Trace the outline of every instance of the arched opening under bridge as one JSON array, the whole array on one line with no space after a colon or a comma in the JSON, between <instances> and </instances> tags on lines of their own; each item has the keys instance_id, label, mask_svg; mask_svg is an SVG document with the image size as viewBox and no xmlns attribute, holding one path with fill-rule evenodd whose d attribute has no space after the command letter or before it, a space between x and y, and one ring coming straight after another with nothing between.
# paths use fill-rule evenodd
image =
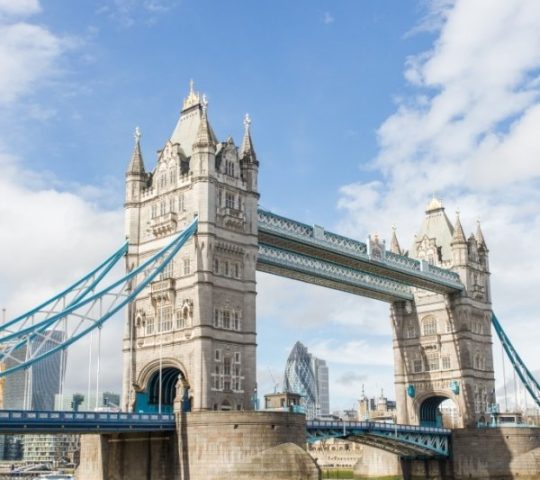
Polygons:
<instances>
[{"instance_id":1,"label":"arched opening under bridge","mask_svg":"<svg viewBox=\"0 0 540 480\"><path fill-rule=\"evenodd\" d=\"M429 397L422 401L419 410L420 426L427 426L451 428L459 428L461 424L459 413L456 403L450 398L440 395Z\"/></svg>"},{"instance_id":2,"label":"arched opening under bridge","mask_svg":"<svg viewBox=\"0 0 540 480\"><path fill-rule=\"evenodd\" d=\"M191 400L189 396L189 386L184 375L178 368L169 366L153 372L149 379L145 390L137 393L135 409L136 412L169 413L173 413L175 401L181 401L181 411L191 411ZM181 394L181 398L176 397Z\"/></svg>"}]
</instances>

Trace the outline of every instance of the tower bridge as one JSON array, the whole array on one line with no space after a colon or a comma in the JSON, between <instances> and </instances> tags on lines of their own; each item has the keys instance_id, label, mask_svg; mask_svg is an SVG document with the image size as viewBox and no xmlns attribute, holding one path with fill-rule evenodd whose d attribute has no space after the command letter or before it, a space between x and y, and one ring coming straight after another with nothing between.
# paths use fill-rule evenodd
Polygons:
<instances>
[{"instance_id":1,"label":"tower bridge","mask_svg":"<svg viewBox=\"0 0 540 480\"><path fill-rule=\"evenodd\" d=\"M159 152L155 169L147 171L142 155L140 130L136 130L134 150L126 173L125 220L127 243L90 273L48 301L0 327L0 361L7 365L0 377L28 368L50 355L62 351L127 307L123 343L123 412L119 414L32 412L0 412L0 431L74 431L103 434L83 442L83 478L140 478L140 471L152 474L155 460L148 458L144 445L157 439L168 446L158 453L167 457L172 469L166 478L219 479L222 471L239 478L259 478L262 464L284 469L281 478L317 477L317 470L301 449L307 439L334 437L347 438L397 454L401 459L451 457L451 431L441 428L438 406L448 398L457 406L460 427L470 429L486 422L488 407L496 402L492 347L492 322L519 376L536 402L540 404L540 387L508 339L491 308L489 253L481 228L467 237L458 217L451 223L441 202L435 198L428 204L422 224L408 255L403 251L394 232L389 246L376 236L360 241L258 209L258 160L251 135L251 120L246 116L240 148L229 138L219 142L209 122L207 100L191 87L171 137ZM369 423L307 424L301 414L254 411L256 386L256 270L389 302L393 339L398 424L391 426ZM127 273L119 279L111 279L116 264L124 259ZM282 458L292 459L288 467L279 467ZM139 436L150 431L161 434L157 437ZM24 358L16 353L22 348L28 349ZM536 432L529 437L540 442Z\"/></svg>"}]
</instances>

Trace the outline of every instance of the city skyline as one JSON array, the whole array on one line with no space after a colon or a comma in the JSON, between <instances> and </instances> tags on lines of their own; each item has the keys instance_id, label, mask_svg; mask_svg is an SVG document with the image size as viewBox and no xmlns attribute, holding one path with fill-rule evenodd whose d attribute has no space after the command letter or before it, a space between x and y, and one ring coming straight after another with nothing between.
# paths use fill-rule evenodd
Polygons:
<instances>
[{"instance_id":1,"label":"city skyline","mask_svg":"<svg viewBox=\"0 0 540 480\"><path fill-rule=\"evenodd\" d=\"M245 111L251 114L254 146L261 164L261 205L270 210L362 240L376 233L390 241L393 224L403 248L409 249L433 192L443 201L451 220L459 207L466 231L472 231L479 216L491 256L494 308L528 366L539 370L535 337L530 335L536 321L535 288L540 282L540 256L536 254L536 239L540 233L538 141L540 122L538 36L539 6L527 1L467 2L378 2L371 4L346 1L337 5L324 1L256 5L241 1L217 12L208 1L117 2L109 5L82 0L74 10L69 2L0 3L0 88L0 167L0 193L10 201L0 205L1 248L6 254L0 278L0 305L11 318L58 291L98 263L123 241L122 203L124 174L132 151L134 126L141 126L143 154L150 168L176 120L192 77L197 90L208 93L210 119L220 139L232 134L238 145ZM387 305L262 274L258 274L258 380L260 393L273 390L269 371L276 375L297 337L332 368L331 389L336 408L350 408L364 382L371 391L393 392L393 361ZM70 351L66 388L70 391L86 391L89 338ZM123 318L118 317L104 327L102 365L119 365ZM120 370L109 368L102 371L102 385L109 390L120 388ZM502 387L500 352L495 351L497 386ZM190 46L185 38L196 38L197 48ZM467 38L468 47L464 53L460 39ZM231 34L218 33L226 23Z\"/></svg>"}]
</instances>

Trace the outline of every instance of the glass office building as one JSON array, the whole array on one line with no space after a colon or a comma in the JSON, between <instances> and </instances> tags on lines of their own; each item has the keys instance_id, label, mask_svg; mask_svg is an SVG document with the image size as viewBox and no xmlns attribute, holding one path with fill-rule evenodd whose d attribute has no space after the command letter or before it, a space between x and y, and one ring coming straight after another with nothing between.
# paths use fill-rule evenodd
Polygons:
<instances>
[{"instance_id":1,"label":"glass office building","mask_svg":"<svg viewBox=\"0 0 540 480\"><path fill-rule=\"evenodd\" d=\"M301 394L306 411L306 417L311 418L329 414L329 397L328 374L328 368L325 361L316 357L309 353L308 349L300 342L296 342L288 358L285 370L284 379L284 388L285 392Z\"/></svg>"}]
</instances>

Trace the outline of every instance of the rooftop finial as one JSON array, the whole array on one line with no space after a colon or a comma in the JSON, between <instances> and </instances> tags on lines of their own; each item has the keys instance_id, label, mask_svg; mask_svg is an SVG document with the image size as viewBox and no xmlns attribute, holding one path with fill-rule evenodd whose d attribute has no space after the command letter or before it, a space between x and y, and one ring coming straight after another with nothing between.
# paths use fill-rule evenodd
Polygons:
<instances>
[{"instance_id":1,"label":"rooftop finial","mask_svg":"<svg viewBox=\"0 0 540 480\"><path fill-rule=\"evenodd\" d=\"M192 78L189 83L189 92L183 103L183 110L185 110L199 103L200 103L200 97L199 93L194 90L194 82Z\"/></svg>"},{"instance_id":2,"label":"rooftop finial","mask_svg":"<svg viewBox=\"0 0 540 480\"><path fill-rule=\"evenodd\" d=\"M135 129L134 134L135 144L131 160L128 167L127 173L132 174L144 174L145 170L142 155L140 143L140 139L142 135L139 127L137 126Z\"/></svg>"},{"instance_id":3,"label":"rooftop finial","mask_svg":"<svg viewBox=\"0 0 540 480\"><path fill-rule=\"evenodd\" d=\"M247 133L250 129L250 128L252 121L249 115L249 113L246 113L244 119L243 123L244 123L245 130Z\"/></svg>"}]
</instances>

